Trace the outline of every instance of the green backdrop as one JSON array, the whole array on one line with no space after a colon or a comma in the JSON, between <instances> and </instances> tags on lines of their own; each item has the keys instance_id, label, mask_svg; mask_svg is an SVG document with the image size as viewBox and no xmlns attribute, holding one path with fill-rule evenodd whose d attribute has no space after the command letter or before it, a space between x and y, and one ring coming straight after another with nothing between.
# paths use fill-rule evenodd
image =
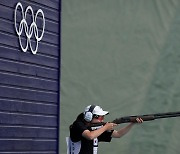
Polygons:
<instances>
[{"instance_id":1,"label":"green backdrop","mask_svg":"<svg viewBox=\"0 0 180 154\"><path fill-rule=\"evenodd\" d=\"M176 111L180 110L180 0L62 0L61 51L61 84L60 145L60 150L62 154L66 154L66 148L65 137L69 135L68 127L74 120L79 113L83 111L86 106L90 104L96 104L101 106L106 110L111 111L105 120L110 121L117 117L129 115L146 114ZM125 136L119 139L113 139L111 143L100 143L99 148L99 154L180 154L179 144L180 136L180 118L172 118L145 122L141 125L134 126L130 132ZM125 125L120 125L119 128Z\"/></svg>"}]
</instances>

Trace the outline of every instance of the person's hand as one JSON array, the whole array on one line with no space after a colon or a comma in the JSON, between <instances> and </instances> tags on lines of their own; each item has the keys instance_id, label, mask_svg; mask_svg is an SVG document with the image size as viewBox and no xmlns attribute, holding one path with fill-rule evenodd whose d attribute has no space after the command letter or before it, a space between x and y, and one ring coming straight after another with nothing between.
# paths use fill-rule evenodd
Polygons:
<instances>
[{"instance_id":1,"label":"person's hand","mask_svg":"<svg viewBox=\"0 0 180 154\"><path fill-rule=\"evenodd\" d=\"M107 123L103 126L105 127L107 131L113 130L116 125L117 127L117 124L113 123Z\"/></svg>"},{"instance_id":2,"label":"person's hand","mask_svg":"<svg viewBox=\"0 0 180 154\"><path fill-rule=\"evenodd\" d=\"M143 123L143 119L141 118L136 118L137 123Z\"/></svg>"}]
</instances>

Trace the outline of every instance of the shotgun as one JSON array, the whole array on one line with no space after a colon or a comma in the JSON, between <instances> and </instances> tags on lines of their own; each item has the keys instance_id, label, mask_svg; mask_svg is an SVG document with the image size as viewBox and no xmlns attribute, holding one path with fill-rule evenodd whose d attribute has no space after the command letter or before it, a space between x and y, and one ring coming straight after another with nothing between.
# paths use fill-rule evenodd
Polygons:
<instances>
[{"instance_id":1,"label":"shotgun","mask_svg":"<svg viewBox=\"0 0 180 154\"><path fill-rule=\"evenodd\" d=\"M117 118L111 122L114 123L118 124L125 123L134 123L138 122L136 120L136 118L140 118L144 121L150 121L158 119L167 118L178 117L180 116L180 112L166 112L168 113L163 113L151 114L141 115L131 116L127 116L119 118ZM101 126L105 124L105 122L101 123L92 124L91 127Z\"/></svg>"}]
</instances>

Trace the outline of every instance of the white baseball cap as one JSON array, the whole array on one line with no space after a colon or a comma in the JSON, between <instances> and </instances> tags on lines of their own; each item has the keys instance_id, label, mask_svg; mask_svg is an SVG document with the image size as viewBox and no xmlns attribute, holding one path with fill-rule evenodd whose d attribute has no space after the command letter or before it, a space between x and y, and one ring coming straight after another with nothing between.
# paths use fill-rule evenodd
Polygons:
<instances>
[{"instance_id":1,"label":"white baseball cap","mask_svg":"<svg viewBox=\"0 0 180 154\"><path fill-rule=\"evenodd\" d=\"M104 111L100 106L95 106L92 112L93 115L97 115L102 116L109 114L109 112L108 111ZM92 105L90 105L86 107L84 113L89 111L89 110Z\"/></svg>"}]
</instances>

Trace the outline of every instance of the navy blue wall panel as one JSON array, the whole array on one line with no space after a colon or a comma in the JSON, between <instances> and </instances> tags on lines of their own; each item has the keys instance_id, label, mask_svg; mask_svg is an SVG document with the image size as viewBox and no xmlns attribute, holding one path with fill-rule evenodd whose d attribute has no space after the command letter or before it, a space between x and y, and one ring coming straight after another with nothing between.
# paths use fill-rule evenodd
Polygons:
<instances>
[{"instance_id":1,"label":"navy blue wall panel","mask_svg":"<svg viewBox=\"0 0 180 154\"><path fill-rule=\"evenodd\" d=\"M60 11L61 0L8 0L0 0L0 154L19 154L23 153L32 154L58 154L59 114L60 86ZM15 7L18 2L20 2L25 10L29 6L31 6L35 13L39 8L43 10L45 18L45 29L43 37L38 46L38 50L36 54L32 54L29 47L27 52L23 52L19 44L19 40L15 30ZM28 23L32 23L32 16L28 11L26 20ZM36 23L38 27L40 27L42 18L38 17L39 18ZM17 10L17 17L19 21L22 17L19 10ZM24 32L21 37L24 43L27 39L27 38ZM32 44L36 43L36 39L32 39ZM39 33L41 33L43 29L39 29Z\"/></svg>"}]
</instances>

